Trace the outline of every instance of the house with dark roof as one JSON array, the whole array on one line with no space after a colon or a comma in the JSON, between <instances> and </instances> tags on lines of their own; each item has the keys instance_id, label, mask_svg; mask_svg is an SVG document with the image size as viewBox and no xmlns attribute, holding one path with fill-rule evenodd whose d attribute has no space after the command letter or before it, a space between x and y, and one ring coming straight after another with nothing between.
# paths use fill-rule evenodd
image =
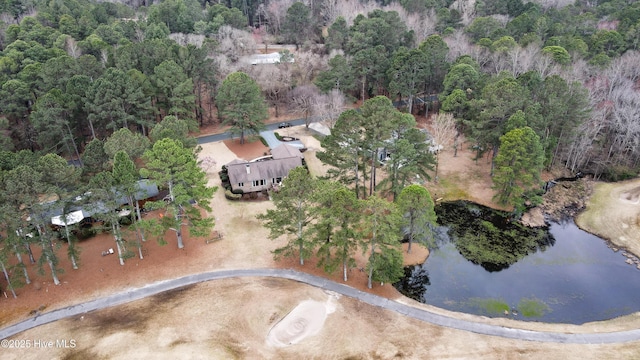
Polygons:
<instances>
[{"instance_id":1,"label":"house with dark roof","mask_svg":"<svg viewBox=\"0 0 640 360\"><path fill-rule=\"evenodd\" d=\"M283 178L287 176L290 170L302 165L303 156L297 148L286 144L282 144L271 150L271 156L263 157L257 159L249 162L237 159L227 164L226 165L230 183L232 190L241 190L245 193L256 192L269 189L280 184Z\"/></svg>"},{"instance_id":2,"label":"house with dark roof","mask_svg":"<svg viewBox=\"0 0 640 360\"><path fill-rule=\"evenodd\" d=\"M41 204L39 217L43 219L51 218L51 224L58 226L64 226L71 225L82 222L85 219L91 218L94 214L104 213L115 209L108 209L106 205L101 201L93 202L87 199L91 197L89 193L85 196L80 196L73 199L68 199L65 207L65 201L55 201ZM148 179L142 179L137 181L135 188L134 200L139 201L148 199L157 196L159 192L157 185ZM120 206L128 203L128 198L114 189L114 194L116 197L116 201Z\"/></svg>"}]
</instances>

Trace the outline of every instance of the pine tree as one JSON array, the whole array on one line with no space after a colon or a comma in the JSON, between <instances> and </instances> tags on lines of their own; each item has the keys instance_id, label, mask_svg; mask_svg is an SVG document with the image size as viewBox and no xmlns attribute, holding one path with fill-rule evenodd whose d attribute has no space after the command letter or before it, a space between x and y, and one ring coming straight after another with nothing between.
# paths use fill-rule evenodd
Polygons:
<instances>
[{"instance_id":1,"label":"pine tree","mask_svg":"<svg viewBox=\"0 0 640 360\"><path fill-rule=\"evenodd\" d=\"M268 109L259 87L256 82L243 72L236 72L229 75L223 82L219 89L216 101L220 117L224 125L231 125L230 131L234 134L240 136L240 143L244 145L245 135L248 133L257 133L265 128L263 122L268 116Z\"/></svg>"},{"instance_id":2,"label":"pine tree","mask_svg":"<svg viewBox=\"0 0 640 360\"><path fill-rule=\"evenodd\" d=\"M341 266L343 274L343 280L347 281L348 269L355 266L355 260L354 255L357 249L359 242L358 234L356 229L361 216L358 201L354 192L343 185L334 182L320 181L318 190L314 197L317 204L314 209L314 216L316 220L310 231L315 235L315 239L318 249L317 254L320 260L317 266L323 266L325 272L332 273Z\"/></svg>"},{"instance_id":3,"label":"pine tree","mask_svg":"<svg viewBox=\"0 0 640 360\"><path fill-rule=\"evenodd\" d=\"M140 172L142 176L147 177L161 188L168 190L169 194L165 200L147 202L144 206L153 209L163 209L164 213L160 221L156 219L142 221L145 226L158 236L160 243L164 242L162 235L169 229L176 233L178 249L184 248L182 229L184 225L188 225L191 236L206 236L214 226L213 219L201 215L200 207L212 211L209 203L212 198L216 188L207 186L206 174L198 165L194 150L183 146L182 142L168 138L164 138L156 142L151 149L147 150L144 155L145 167Z\"/></svg>"},{"instance_id":4,"label":"pine tree","mask_svg":"<svg viewBox=\"0 0 640 360\"><path fill-rule=\"evenodd\" d=\"M436 217L433 200L427 189L420 185L413 184L406 187L401 192L397 202L400 214L403 216L403 226L405 237L408 238L408 244L407 253L411 253L412 242L417 241L424 244L432 237L431 231L431 227L435 226Z\"/></svg>"},{"instance_id":5,"label":"pine tree","mask_svg":"<svg viewBox=\"0 0 640 360\"><path fill-rule=\"evenodd\" d=\"M493 189L497 192L493 197L499 204L516 206L516 210L522 210L525 201L523 197L528 191L539 189L540 183L540 175L544 162L544 152L539 138L530 127L522 127L511 130L500 138L500 148L495 160L496 170L493 180Z\"/></svg>"},{"instance_id":6,"label":"pine tree","mask_svg":"<svg viewBox=\"0 0 640 360\"><path fill-rule=\"evenodd\" d=\"M317 182L304 167L298 167L291 170L288 175L283 181L280 190L272 194L275 209L269 210L263 214L258 215L258 219L263 221L265 227L270 230L270 238L274 239L287 234L288 242L283 246L273 251L276 258L299 255L300 265L304 265L304 260L311 256L313 249L313 242L311 237L307 232L307 228L313 216L312 212L315 205L312 196L317 187Z\"/></svg>"},{"instance_id":7,"label":"pine tree","mask_svg":"<svg viewBox=\"0 0 640 360\"><path fill-rule=\"evenodd\" d=\"M401 253L400 248L400 237L399 230L400 218L395 204L387 201L376 196L371 196L367 200L363 200L362 207L363 215L361 227L359 229L362 244L363 252L368 255L368 261L367 265L368 275L368 288L372 288L372 283L375 273L375 279L383 279L389 282L398 280L402 275L402 262L398 263L392 259L397 259L396 253Z\"/></svg>"}]
</instances>

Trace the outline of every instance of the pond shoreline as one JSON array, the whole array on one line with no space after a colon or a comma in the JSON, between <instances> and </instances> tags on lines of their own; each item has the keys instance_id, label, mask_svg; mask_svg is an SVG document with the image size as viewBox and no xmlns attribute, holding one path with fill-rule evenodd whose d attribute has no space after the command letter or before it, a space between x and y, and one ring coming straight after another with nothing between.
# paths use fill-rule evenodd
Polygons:
<instances>
[{"instance_id":1,"label":"pond shoreline","mask_svg":"<svg viewBox=\"0 0 640 360\"><path fill-rule=\"evenodd\" d=\"M529 228L510 220L510 214L465 201L442 203L436 212L442 226L437 238L438 250L422 265L405 268L405 275L402 281L394 285L402 294L418 301L455 311L484 316L497 316L483 306L496 306L491 301L502 301L506 310L518 309L513 315L515 320L576 324L610 320L616 317L629 315L624 308L640 315L636 300L640 292L637 265L630 267L621 262L634 263L632 254L612 251L607 242L578 228L572 220L566 218L564 222L551 222L543 228ZM535 305L540 315L527 315L528 305ZM612 297L599 289L608 289L617 295Z\"/></svg>"},{"instance_id":2,"label":"pond shoreline","mask_svg":"<svg viewBox=\"0 0 640 360\"><path fill-rule=\"evenodd\" d=\"M640 271L640 238L632 236L640 231L640 203L625 198L640 187L640 179L612 183L598 182L585 178L571 182L560 183L551 189L544 195L542 204L527 211L520 220L525 226L538 227L548 226L549 222L563 222L571 218L580 229L605 240L609 247L615 251L623 251L630 254L629 258Z\"/></svg>"},{"instance_id":3,"label":"pond shoreline","mask_svg":"<svg viewBox=\"0 0 640 360\"><path fill-rule=\"evenodd\" d=\"M587 199L585 209L574 217L576 225L583 230L606 240L612 248L623 250L633 255L637 259L640 255L640 211L640 203L633 198L640 190L640 179L633 179L621 182L613 183L598 182L594 183L593 190Z\"/></svg>"}]
</instances>

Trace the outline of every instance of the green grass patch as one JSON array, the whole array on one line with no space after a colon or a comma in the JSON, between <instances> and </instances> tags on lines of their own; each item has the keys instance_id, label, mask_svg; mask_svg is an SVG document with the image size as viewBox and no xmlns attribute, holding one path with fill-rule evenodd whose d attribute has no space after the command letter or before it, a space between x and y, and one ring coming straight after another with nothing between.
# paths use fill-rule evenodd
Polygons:
<instances>
[{"instance_id":1,"label":"green grass patch","mask_svg":"<svg viewBox=\"0 0 640 360\"><path fill-rule=\"evenodd\" d=\"M259 136L260 141L262 142L264 146L268 147L268 144L266 140L261 136Z\"/></svg>"},{"instance_id":2,"label":"green grass patch","mask_svg":"<svg viewBox=\"0 0 640 360\"><path fill-rule=\"evenodd\" d=\"M460 182L456 180L456 176L451 178L441 178L439 181L439 185L443 188L444 192L443 197L445 201L450 201L470 198L469 194L465 190L465 189L459 186Z\"/></svg>"},{"instance_id":3,"label":"green grass patch","mask_svg":"<svg viewBox=\"0 0 640 360\"><path fill-rule=\"evenodd\" d=\"M607 183L598 183L593 187L593 192L586 203L586 209L579 214L575 219L576 224L583 229L606 238L614 238L621 235L617 233L607 233L607 229L603 227L602 220L609 218L605 215L609 209L612 203L611 198L611 194L617 184Z\"/></svg>"},{"instance_id":4,"label":"green grass patch","mask_svg":"<svg viewBox=\"0 0 640 360\"><path fill-rule=\"evenodd\" d=\"M548 305L540 300L534 298L532 299L521 299L518 305L518 309L522 316L530 318L533 317L540 317L551 310Z\"/></svg>"},{"instance_id":5,"label":"green grass patch","mask_svg":"<svg viewBox=\"0 0 640 360\"><path fill-rule=\"evenodd\" d=\"M500 299L495 299L487 298L489 299L479 298L471 298L469 301L472 306L477 308L490 315L501 315L510 310L509 305L504 301Z\"/></svg>"}]
</instances>

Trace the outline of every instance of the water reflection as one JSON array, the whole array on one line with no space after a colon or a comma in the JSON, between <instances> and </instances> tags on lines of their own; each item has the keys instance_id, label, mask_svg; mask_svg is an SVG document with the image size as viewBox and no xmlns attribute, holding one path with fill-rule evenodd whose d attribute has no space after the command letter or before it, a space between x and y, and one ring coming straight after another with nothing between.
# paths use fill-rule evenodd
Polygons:
<instances>
[{"instance_id":1,"label":"water reflection","mask_svg":"<svg viewBox=\"0 0 640 360\"><path fill-rule=\"evenodd\" d=\"M429 274L427 269L422 266L409 266L404 269L405 276L394 286L401 288L403 293L407 296L414 299L423 299L428 286L430 285Z\"/></svg>"},{"instance_id":2,"label":"water reflection","mask_svg":"<svg viewBox=\"0 0 640 360\"><path fill-rule=\"evenodd\" d=\"M539 251L543 251L554 244L555 240L546 228L529 228L511 220L508 214L479 205L463 201L444 203L437 208L438 221L449 226L449 235L455 239L455 245L460 254L470 261L481 266L486 270L491 272L503 270L529 254Z\"/></svg>"},{"instance_id":3,"label":"water reflection","mask_svg":"<svg viewBox=\"0 0 640 360\"><path fill-rule=\"evenodd\" d=\"M488 209L468 203L458 203L447 212L449 204L437 208L441 226L436 229L436 245L426 263L405 269L406 278L394 285L404 294L419 301L452 310L490 316L506 316L517 319L581 324L590 321L603 320L640 311L640 271L625 262L626 258L619 252L613 252L604 241L579 229L570 221L531 233L521 232L528 229L513 229L508 221L498 218ZM478 235L480 231L487 229L491 235ZM487 225L483 221L491 222L495 229ZM478 244L489 247L480 249Z\"/></svg>"}]
</instances>

